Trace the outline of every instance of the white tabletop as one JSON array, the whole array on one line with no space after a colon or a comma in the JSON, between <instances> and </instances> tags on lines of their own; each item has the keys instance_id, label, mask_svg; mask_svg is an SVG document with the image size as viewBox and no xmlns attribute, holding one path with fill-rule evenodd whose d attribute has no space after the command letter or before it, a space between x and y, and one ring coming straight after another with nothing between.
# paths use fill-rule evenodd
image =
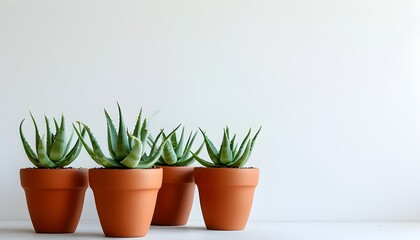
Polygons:
<instances>
[{"instance_id":1,"label":"white tabletop","mask_svg":"<svg viewBox=\"0 0 420 240\"><path fill-rule=\"evenodd\" d=\"M255 240L270 239L283 240L416 240L420 239L420 222L250 222L244 231L212 231L206 230L202 222L198 221L190 221L186 226L178 227L170 227L152 226L147 236L140 239L152 239L157 240L161 239L206 240L206 239ZM0 221L0 239L103 239L104 237L98 221L82 219L76 232L72 234L37 234L34 232L30 221L17 220L9 221Z\"/></svg>"}]
</instances>

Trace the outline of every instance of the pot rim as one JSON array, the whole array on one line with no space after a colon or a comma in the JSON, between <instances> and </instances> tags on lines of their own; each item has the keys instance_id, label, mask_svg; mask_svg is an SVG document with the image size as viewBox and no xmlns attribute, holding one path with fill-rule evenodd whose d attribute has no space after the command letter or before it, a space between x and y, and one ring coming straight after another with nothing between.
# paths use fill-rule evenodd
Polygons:
<instances>
[{"instance_id":1,"label":"pot rim","mask_svg":"<svg viewBox=\"0 0 420 240\"><path fill-rule=\"evenodd\" d=\"M255 187L258 183L260 170L257 168L211 168L199 167L194 169L194 180L198 187L203 186L253 186Z\"/></svg>"}]
</instances>

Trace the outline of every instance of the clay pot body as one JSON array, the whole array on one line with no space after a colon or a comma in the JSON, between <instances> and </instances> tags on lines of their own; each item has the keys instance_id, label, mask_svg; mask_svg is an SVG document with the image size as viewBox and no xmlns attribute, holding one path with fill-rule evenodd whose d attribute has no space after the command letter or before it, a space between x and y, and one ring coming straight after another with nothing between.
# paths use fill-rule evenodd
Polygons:
<instances>
[{"instance_id":1,"label":"clay pot body","mask_svg":"<svg viewBox=\"0 0 420 240\"><path fill-rule=\"evenodd\" d=\"M27 205L33 226L36 232L41 233L72 233L76 230L81 214L83 206L85 194L88 184L87 169L39 169L34 168L30 169L20 169L20 180L26 196Z\"/></svg>"},{"instance_id":2,"label":"clay pot body","mask_svg":"<svg viewBox=\"0 0 420 240\"><path fill-rule=\"evenodd\" d=\"M255 168L246 168L242 169L232 168L211 168L195 167L194 174L195 181L198 187L201 208L203 216L207 229L216 230L243 230L247 223L252 205L254 193L259 177L259 169Z\"/></svg>"},{"instance_id":3,"label":"clay pot body","mask_svg":"<svg viewBox=\"0 0 420 240\"><path fill-rule=\"evenodd\" d=\"M146 235L150 227L151 222L156 202L157 195L162 183L162 169L158 168L154 169L89 169L89 179L90 185L93 191L97 210L102 228L106 237L141 237Z\"/></svg>"},{"instance_id":4,"label":"clay pot body","mask_svg":"<svg viewBox=\"0 0 420 240\"><path fill-rule=\"evenodd\" d=\"M163 180L161 189L159 191L155 209L152 221L153 226L154 225L179 226L187 223L191 210L194 197L194 190L195 186L194 181L194 167L174 167L170 166L168 167L162 167L163 171Z\"/></svg>"}]
</instances>

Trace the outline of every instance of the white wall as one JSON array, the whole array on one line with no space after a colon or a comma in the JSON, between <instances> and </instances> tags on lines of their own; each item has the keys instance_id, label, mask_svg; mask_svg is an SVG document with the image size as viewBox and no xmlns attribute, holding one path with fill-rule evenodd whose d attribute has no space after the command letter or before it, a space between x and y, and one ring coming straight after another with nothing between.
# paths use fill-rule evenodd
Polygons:
<instances>
[{"instance_id":1,"label":"white wall","mask_svg":"<svg viewBox=\"0 0 420 240\"><path fill-rule=\"evenodd\" d=\"M247 128L264 126L249 165L261 167L261 177L251 218L255 220L420 220L420 7L418 2L405 0L380 1L294 0L273 1L263 0L230 0L126 1L80 0L48 1L0 0L0 106L1 110L0 141L0 219L27 219L28 215L18 175L18 169L31 166L24 153L18 135L18 124L22 118L28 118L30 109L40 121L43 113L57 116L64 111L69 121L81 120L89 124L105 147L105 131L104 106L116 117L116 100L121 103L128 124L132 126L138 110L142 106L148 116L159 111L152 119L152 129L171 128L181 122L190 129L205 128L211 137L220 141L223 126L228 125L243 136ZM92 193L88 190L83 218L96 218ZM96 167L84 151L73 166ZM201 219L199 204L196 200L191 219ZM27 121L24 132L33 140L32 125Z\"/></svg>"}]
</instances>

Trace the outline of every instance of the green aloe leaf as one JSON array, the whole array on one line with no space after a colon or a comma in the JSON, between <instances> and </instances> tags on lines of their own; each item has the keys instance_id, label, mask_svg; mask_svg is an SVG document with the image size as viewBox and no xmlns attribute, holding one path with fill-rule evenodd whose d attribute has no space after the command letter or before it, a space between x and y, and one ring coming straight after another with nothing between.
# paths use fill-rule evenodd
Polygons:
<instances>
[{"instance_id":1,"label":"green aloe leaf","mask_svg":"<svg viewBox=\"0 0 420 240\"><path fill-rule=\"evenodd\" d=\"M51 132L50 127L49 120L46 115L45 117L44 115L46 125L47 143L46 150L47 148L47 155L50 155L50 152L52 144L53 134Z\"/></svg>"},{"instance_id":2,"label":"green aloe leaf","mask_svg":"<svg viewBox=\"0 0 420 240\"><path fill-rule=\"evenodd\" d=\"M52 161L51 160L48 156L46 152L46 150L43 142L44 142L43 138L40 139L37 149L37 153L39 160L40 163L43 167L50 168L56 167L56 164Z\"/></svg>"},{"instance_id":3,"label":"green aloe leaf","mask_svg":"<svg viewBox=\"0 0 420 240\"><path fill-rule=\"evenodd\" d=\"M210 158L213 162L216 165L220 165L220 158L219 153L212 142L207 136L204 131L200 128L199 128L204 138L204 139L206 146L207 151Z\"/></svg>"},{"instance_id":4,"label":"green aloe leaf","mask_svg":"<svg viewBox=\"0 0 420 240\"><path fill-rule=\"evenodd\" d=\"M85 125L83 126L85 127L91 142L94 153L95 157L96 155L96 160L98 160L102 166L107 167L121 167L121 164L118 162L111 158L106 157L103 152L96 139L93 135L90 129L90 128Z\"/></svg>"},{"instance_id":5,"label":"green aloe leaf","mask_svg":"<svg viewBox=\"0 0 420 240\"><path fill-rule=\"evenodd\" d=\"M195 160L194 156L190 156L192 157L189 157L184 160L179 160L176 164L176 166L188 166L192 164ZM194 154L198 156L198 155L201 151L204 145L204 142L203 142L198 149Z\"/></svg>"},{"instance_id":6,"label":"green aloe leaf","mask_svg":"<svg viewBox=\"0 0 420 240\"><path fill-rule=\"evenodd\" d=\"M41 139L39 132L38 127L34 118L31 112L30 113L35 129L35 136L36 142L36 146L37 148Z\"/></svg>"},{"instance_id":7,"label":"green aloe leaf","mask_svg":"<svg viewBox=\"0 0 420 240\"><path fill-rule=\"evenodd\" d=\"M56 162L56 165L59 167L63 167L68 165L72 163L79 155L81 151L82 147L82 143L80 139L78 139L71 150L67 153L67 154L60 162ZM83 138L86 132L86 131L84 128L82 131L82 136ZM73 137L73 134L72 135Z\"/></svg>"},{"instance_id":8,"label":"green aloe leaf","mask_svg":"<svg viewBox=\"0 0 420 240\"><path fill-rule=\"evenodd\" d=\"M82 142L83 145L93 160L99 164L107 168L118 167L122 167L122 165L118 162L111 158L107 158L103 153L100 147L92 133L89 127L85 125L83 125L87 132L91 142L93 149L89 147L87 143L83 138L82 134L78 131L75 125L73 123L73 126L79 138Z\"/></svg>"},{"instance_id":9,"label":"green aloe leaf","mask_svg":"<svg viewBox=\"0 0 420 240\"><path fill-rule=\"evenodd\" d=\"M145 118L144 121L143 121L140 133L140 139L142 143L146 143L147 140L149 135L149 131L147 129L147 121Z\"/></svg>"},{"instance_id":10,"label":"green aloe leaf","mask_svg":"<svg viewBox=\"0 0 420 240\"><path fill-rule=\"evenodd\" d=\"M238 144L234 144L236 145L233 147L232 153L233 159L236 159L237 153Z\"/></svg>"},{"instance_id":11,"label":"green aloe leaf","mask_svg":"<svg viewBox=\"0 0 420 240\"><path fill-rule=\"evenodd\" d=\"M71 148L74 135L74 131L73 130L70 136L69 141L68 140L66 147L64 156L65 154L66 156L69 152L70 148Z\"/></svg>"},{"instance_id":12,"label":"green aloe leaf","mask_svg":"<svg viewBox=\"0 0 420 240\"><path fill-rule=\"evenodd\" d=\"M79 127L79 131L77 128L74 123L73 125L72 123L75 133L76 131L76 133L78 137L78 141L79 139L82 143L82 144L90 156L91 156L92 160L95 156L95 154L94 152L84 139L84 137L81 133L81 125L83 125L79 122L77 122ZM99 162L96 163L100 164Z\"/></svg>"},{"instance_id":13,"label":"green aloe leaf","mask_svg":"<svg viewBox=\"0 0 420 240\"><path fill-rule=\"evenodd\" d=\"M235 144L236 134L234 134L234 135L230 142L230 147L232 150L233 151Z\"/></svg>"},{"instance_id":14,"label":"green aloe leaf","mask_svg":"<svg viewBox=\"0 0 420 240\"><path fill-rule=\"evenodd\" d=\"M182 152L183 148L184 134L184 128L183 126L180 138L174 150L175 150L175 151L177 158L180 158L182 156L183 150Z\"/></svg>"},{"instance_id":15,"label":"green aloe leaf","mask_svg":"<svg viewBox=\"0 0 420 240\"><path fill-rule=\"evenodd\" d=\"M235 161L229 164L226 164L230 167L232 167L239 168L244 166L248 160L250 156L251 152L251 142L252 141L248 140L245 150L241 156Z\"/></svg>"},{"instance_id":16,"label":"green aloe leaf","mask_svg":"<svg viewBox=\"0 0 420 240\"><path fill-rule=\"evenodd\" d=\"M176 133L174 133L171 138L170 141L171 145L175 148L176 147L178 142L177 143L177 138Z\"/></svg>"},{"instance_id":17,"label":"green aloe leaf","mask_svg":"<svg viewBox=\"0 0 420 240\"><path fill-rule=\"evenodd\" d=\"M238 151L237 152L233 161L234 162L236 162L243 154L244 148L245 150L246 145L251 133L251 129L250 128L246 136L243 140L240 146Z\"/></svg>"},{"instance_id":18,"label":"green aloe leaf","mask_svg":"<svg viewBox=\"0 0 420 240\"><path fill-rule=\"evenodd\" d=\"M219 166L215 164L207 161L201 158L193 152L191 150L191 153L196 160L202 165L206 167L216 167Z\"/></svg>"},{"instance_id":19,"label":"green aloe leaf","mask_svg":"<svg viewBox=\"0 0 420 240\"><path fill-rule=\"evenodd\" d=\"M56 119L54 118L53 118L55 126L55 132L57 133L59 130L59 125Z\"/></svg>"},{"instance_id":20,"label":"green aloe leaf","mask_svg":"<svg viewBox=\"0 0 420 240\"><path fill-rule=\"evenodd\" d=\"M262 128L262 127L261 125L259 129L253 138L251 142L251 146L250 151L252 151L256 140Z\"/></svg>"},{"instance_id":21,"label":"green aloe leaf","mask_svg":"<svg viewBox=\"0 0 420 240\"><path fill-rule=\"evenodd\" d=\"M129 154L130 150L129 148L128 137L126 134L126 129L125 125L120 106L118 103L119 119L119 126L117 142L115 150L116 159L119 161L123 160Z\"/></svg>"},{"instance_id":22,"label":"green aloe leaf","mask_svg":"<svg viewBox=\"0 0 420 240\"><path fill-rule=\"evenodd\" d=\"M52 144L50 152L50 159L53 161L58 161L63 158L66 149L65 138L65 122L64 117L62 114L61 121L61 125L57 133L54 141Z\"/></svg>"},{"instance_id":23,"label":"green aloe leaf","mask_svg":"<svg viewBox=\"0 0 420 240\"><path fill-rule=\"evenodd\" d=\"M158 166L165 166L166 164L161 160L164 160L160 157L156 162L155 165Z\"/></svg>"},{"instance_id":24,"label":"green aloe leaf","mask_svg":"<svg viewBox=\"0 0 420 240\"><path fill-rule=\"evenodd\" d=\"M230 142L228 136L228 130L227 128L224 132L224 135L220 150L220 162L224 165L226 165L232 162L233 160L231 147L230 149Z\"/></svg>"},{"instance_id":25,"label":"green aloe leaf","mask_svg":"<svg viewBox=\"0 0 420 240\"><path fill-rule=\"evenodd\" d=\"M112 121L107 111L104 109L105 114L107 123L107 133L108 149L113 159L114 158L115 160L116 156L115 151L117 143L117 132L115 126Z\"/></svg>"},{"instance_id":26,"label":"green aloe leaf","mask_svg":"<svg viewBox=\"0 0 420 240\"><path fill-rule=\"evenodd\" d=\"M20 128L19 126L21 140L26 154L29 160L37 167L42 167L42 166L39 162L38 158L27 141L23 133L22 126L25 119L23 119L20 124Z\"/></svg>"},{"instance_id":27,"label":"green aloe leaf","mask_svg":"<svg viewBox=\"0 0 420 240\"><path fill-rule=\"evenodd\" d=\"M170 143L172 142L168 142L164 145L162 157L164 161L167 165L174 165L177 161L178 159L172 144Z\"/></svg>"},{"instance_id":28,"label":"green aloe leaf","mask_svg":"<svg viewBox=\"0 0 420 240\"><path fill-rule=\"evenodd\" d=\"M141 156L143 145L140 140L140 139L132 135L129 135L130 137L134 139L134 145L132 149L128 155L124 160L120 162L121 164L128 168L135 168L139 164Z\"/></svg>"},{"instance_id":29,"label":"green aloe leaf","mask_svg":"<svg viewBox=\"0 0 420 240\"><path fill-rule=\"evenodd\" d=\"M134 130L132 135L139 139L141 139L141 131L140 131L142 126L141 125L141 120L142 110L141 108L137 118ZM130 138L130 148L133 148L134 144L134 138Z\"/></svg>"},{"instance_id":30,"label":"green aloe leaf","mask_svg":"<svg viewBox=\"0 0 420 240\"><path fill-rule=\"evenodd\" d=\"M152 156L156 151L157 142L158 142L160 138L163 134L163 130L161 130L159 134L157 136L153 142L152 147L151 145L151 149L149 155L150 156Z\"/></svg>"},{"instance_id":31,"label":"green aloe leaf","mask_svg":"<svg viewBox=\"0 0 420 240\"><path fill-rule=\"evenodd\" d=\"M140 161L136 168L149 168L153 166L159 159L162 153L163 153L163 149L165 145L180 126L179 124L168 136L167 136L163 139L160 145L156 151L152 152L152 149L151 152L152 154L144 161ZM163 131L162 129L159 135L163 135ZM156 138L155 144L156 142L158 138Z\"/></svg>"},{"instance_id":32,"label":"green aloe leaf","mask_svg":"<svg viewBox=\"0 0 420 240\"><path fill-rule=\"evenodd\" d=\"M184 161L188 158L190 158L190 153L192 146L193 143L196 137L197 133L196 131L192 137L192 133L191 131L185 147L183 154L180 158L179 161L183 162ZM204 142L203 143L201 146L203 146ZM201 152L201 148L200 146L200 150ZM197 153L196 153L197 155L199 154Z\"/></svg>"},{"instance_id":33,"label":"green aloe leaf","mask_svg":"<svg viewBox=\"0 0 420 240\"><path fill-rule=\"evenodd\" d=\"M181 157L182 158L187 154L189 154L189 149L187 152L188 147L189 147L192 136L192 131L191 131L187 140L183 153ZM196 136L197 132L195 132L194 137ZM192 143L191 144L192 146Z\"/></svg>"}]
</instances>

